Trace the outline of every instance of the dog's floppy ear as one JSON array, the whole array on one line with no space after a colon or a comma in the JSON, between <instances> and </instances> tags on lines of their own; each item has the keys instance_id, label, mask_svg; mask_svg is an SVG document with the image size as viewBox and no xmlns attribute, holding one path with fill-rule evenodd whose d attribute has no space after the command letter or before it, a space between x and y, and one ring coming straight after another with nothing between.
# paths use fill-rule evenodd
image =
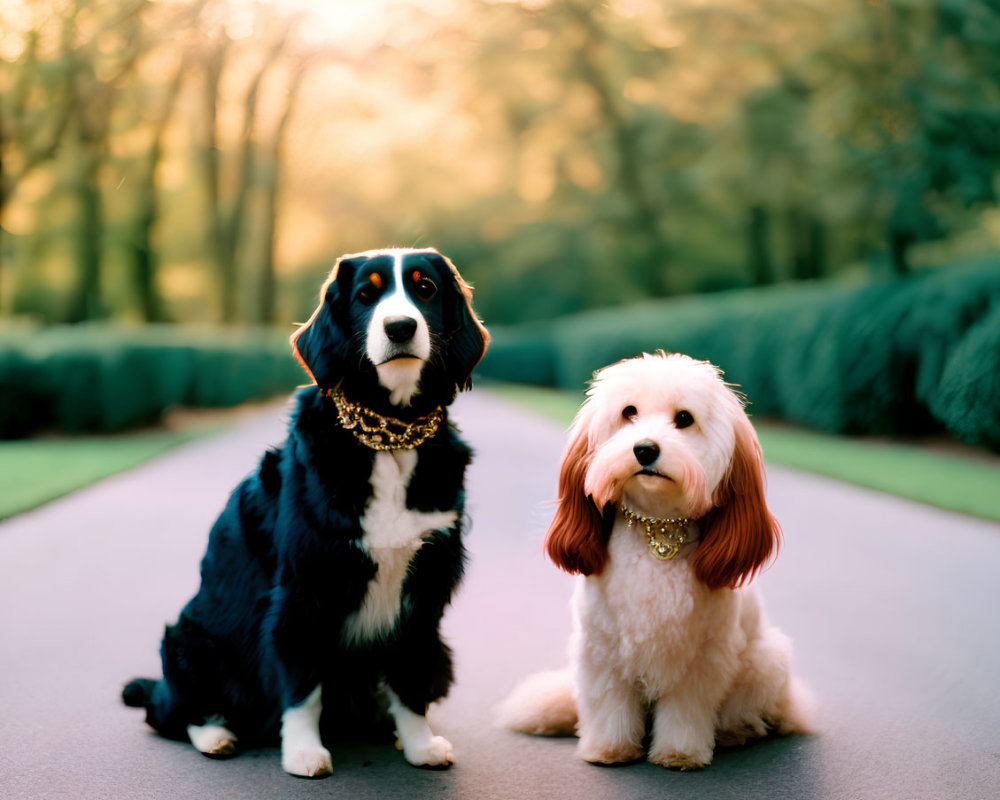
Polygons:
<instances>
[{"instance_id":1,"label":"dog's floppy ear","mask_svg":"<svg viewBox=\"0 0 1000 800\"><path fill-rule=\"evenodd\" d=\"M559 479L559 499L556 514L546 536L545 547L549 556L557 566L569 572L588 575L601 573L607 560L607 535L609 529L594 501L584 493L584 484L591 457L586 426L582 410L574 424L569 443L562 462Z\"/></svg>"},{"instance_id":2,"label":"dog's floppy ear","mask_svg":"<svg viewBox=\"0 0 1000 800\"><path fill-rule=\"evenodd\" d=\"M752 579L767 562L780 544L781 528L766 506L763 461L759 443L752 426L743 411L736 412L734 454L727 474L716 490L714 508L700 521L701 539L692 561L696 576L710 588L735 588Z\"/></svg>"},{"instance_id":3,"label":"dog's floppy ear","mask_svg":"<svg viewBox=\"0 0 1000 800\"><path fill-rule=\"evenodd\" d=\"M452 300L447 312L445 339L446 343L445 366L448 375L454 377L459 390L471 389L471 374L485 353L490 337L488 332L476 315L472 305L472 288L461 276L452 262L436 250L429 257L438 262L439 269L451 278Z\"/></svg>"},{"instance_id":4,"label":"dog's floppy ear","mask_svg":"<svg viewBox=\"0 0 1000 800\"><path fill-rule=\"evenodd\" d=\"M299 327L290 339L294 355L316 384L324 388L334 387L344 375L344 366L349 356L349 333L347 329L347 317L350 281L357 261L343 256L335 265L321 288L319 304L308 321Z\"/></svg>"}]
</instances>

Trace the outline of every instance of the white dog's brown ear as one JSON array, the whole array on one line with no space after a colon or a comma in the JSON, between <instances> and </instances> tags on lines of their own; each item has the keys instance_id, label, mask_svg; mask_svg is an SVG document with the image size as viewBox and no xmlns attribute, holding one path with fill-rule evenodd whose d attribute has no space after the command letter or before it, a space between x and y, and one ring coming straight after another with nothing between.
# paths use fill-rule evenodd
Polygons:
<instances>
[{"instance_id":1,"label":"white dog's brown ear","mask_svg":"<svg viewBox=\"0 0 1000 800\"><path fill-rule=\"evenodd\" d=\"M733 458L728 473L716 491L715 506L701 521L701 540L692 561L696 576L710 588L735 588L752 579L776 551L780 543L781 528L766 506L763 461L760 446L752 426L744 414L739 412L735 426L736 440Z\"/></svg>"},{"instance_id":2,"label":"white dog's brown ear","mask_svg":"<svg viewBox=\"0 0 1000 800\"><path fill-rule=\"evenodd\" d=\"M587 575L598 574L603 570L607 557L606 537L601 513L593 500L584 493L584 483L590 460L590 454L586 427L579 418L574 426L575 430L564 456L559 477L559 499L556 514L546 536L545 547L549 556L558 567L569 572Z\"/></svg>"}]
</instances>

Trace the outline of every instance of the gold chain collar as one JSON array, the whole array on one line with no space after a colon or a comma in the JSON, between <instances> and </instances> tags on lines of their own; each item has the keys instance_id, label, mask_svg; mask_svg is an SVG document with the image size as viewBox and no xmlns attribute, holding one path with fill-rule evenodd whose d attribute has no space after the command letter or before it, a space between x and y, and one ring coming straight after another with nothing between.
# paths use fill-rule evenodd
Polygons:
<instances>
[{"instance_id":1,"label":"gold chain collar","mask_svg":"<svg viewBox=\"0 0 1000 800\"><path fill-rule=\"evenodd\" d=\"M688 540L684 530L693 521L689 518L661 518L642 516L629 509L622 503L621 508L627 523L627 527L632 528L637 523L645 530L648 545L657 558L665 561L673 558Z\"/></svg>"},{"instance_id":2,"label":"gold chain collar","mask_svg":"<svg viewBox=\"0 0 1000 800\"><path fill-rule=\"evenodd\" d=\"M409 423L390 417L381 415L357 403L347 400L343 393L335 390L324 390L323 394L331 399L336 407L341 425L352 433L365 446L378 451L414 449L431 437L436 433L444 416L442 407L435 408L432 412Z\"/></svg>"}]
</instances>

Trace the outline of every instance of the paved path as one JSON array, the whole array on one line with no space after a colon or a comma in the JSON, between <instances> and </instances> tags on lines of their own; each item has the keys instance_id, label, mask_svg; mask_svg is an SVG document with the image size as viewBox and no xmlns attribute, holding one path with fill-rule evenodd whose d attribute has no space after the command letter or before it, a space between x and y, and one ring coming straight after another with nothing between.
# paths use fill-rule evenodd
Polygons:
<instances>
[{"instance_id":1,"label":"paved path","mask_svg":"<svg viewBox=\"0 0 1000 800\"><path fill-rule=\"evenodd\" d=\"M575 760L572 740L531 739L492 728L492 708L524 673L562 665L569 622L567 604L572 581L541 559L541 542L551 511L562 433L552 424L476 391L458 402L455 413L478 452L469 485L471 570L444 624L457 656L458 681L447 701L431 711L437 729L455 743L457 765L447 773L415 770L390 747L341 746L334 751L335 775L317 783L283 775L276 750L253 751L226 763L207 759L188 747L148 733L138 712L119 705L121 682L138 674L158 674L157 647L163 623L173 618L194 589L207 530L231 488L253 464L263 447L283 437L281 411L268 411L222 436L188 445L134 470L0 525L0 798L7 800L199 798L454 798L458 800L598 800L602 798L833 798L955 800L995 797L1000 783L1000 527L812 476L771 469L770 500L786 531L786 545L776 565L761 579L771 616L796 642L799 671L823 701L823 734L772 741L718 755L709 770L676 774L645 764L605 769Z\"/></svg>"}]
</instances>

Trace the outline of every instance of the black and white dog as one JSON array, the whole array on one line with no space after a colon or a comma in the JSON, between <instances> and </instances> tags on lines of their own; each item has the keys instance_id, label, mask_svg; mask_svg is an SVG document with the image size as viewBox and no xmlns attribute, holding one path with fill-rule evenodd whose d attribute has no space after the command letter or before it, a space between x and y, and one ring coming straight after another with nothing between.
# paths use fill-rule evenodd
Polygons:
<instances>
[{"instance_id":1,"label":"black and white dog","mask_svg":"<svg viewBox=\"0 0 1000 800\"><path fill-rule=\"evenodd\" d=\"M189 740L203 753L217 758L235 753L238 745L281 739L282 765L292 775L318 777L331 773L331 756L321 740L335 729L372 723L386 703L405 756L411 764L444 767L452 762L451 743L431 732L425 717L428 704L446 695L452 680L451 653L439 636L439 621L463 573L465 553L461 538L464 499L463 480L471 451L449 423L446 407L469 382L490 338L471 307L471 291L450 261L434 250L389 249L341 257L321 290L320 305L291 338L294 353L316 383L298 391L286 443L266 452L257 468L237 486L211 531L201 570L201 588L165 633L161 648L163 679L134 679L122 692L126 705L146 708L148 723L165 736Z\"/></svg>"}]
</instances>

